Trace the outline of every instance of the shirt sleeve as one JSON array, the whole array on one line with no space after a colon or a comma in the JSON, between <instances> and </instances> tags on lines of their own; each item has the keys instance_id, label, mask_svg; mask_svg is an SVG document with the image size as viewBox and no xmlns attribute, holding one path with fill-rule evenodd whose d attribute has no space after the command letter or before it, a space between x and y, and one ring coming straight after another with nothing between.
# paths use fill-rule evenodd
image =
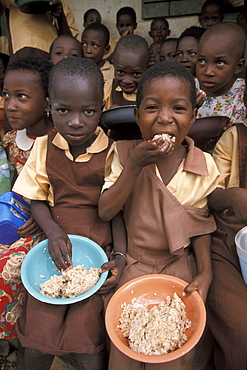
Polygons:
<instances>
[{"instance_id":1,"label":"shirt sleeve","mask_svg":"<svg viewBox=\"0 0 247 370\"><path fill-rule=\"evenodd\" d=\"M123 169L123 168L119 160L118 152L117 151L116 142L114 142L111 147L109 151L106 159L105 170L105 182L102 188L102 193L105 189L106 190L109 188L114 184L121 173Z\"/></svg>"},{"instance_id":2,"label":"shirt sleeve","mask_svg":"<svg viewBox=\"0 0 247 370\"><path fill-rule=\"evenodd\" d=\"M31 200L35 200L48 201L50 205L53 205L53 197L52 188L49 182L46 170L46 164L47 142L47 135L36 139L34 145L32 149L29 157L26 163L16 181L13 188L13 191Z\"/></svg>"}]
</instances>

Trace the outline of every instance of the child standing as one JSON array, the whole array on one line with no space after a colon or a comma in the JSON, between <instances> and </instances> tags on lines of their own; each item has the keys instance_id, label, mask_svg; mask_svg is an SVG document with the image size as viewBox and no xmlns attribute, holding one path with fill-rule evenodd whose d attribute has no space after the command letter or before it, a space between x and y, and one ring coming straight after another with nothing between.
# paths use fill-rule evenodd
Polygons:
<instances>
[{"instance_id":1,"label":"child standing","mask_svg":"<svg viewBox=\"0 0 247 370\"><path fill-rule=\"evenodd\" d=\"M136 116L144 141L124 141L114 143L111 154L112 164L111 170L106 179L99 202L99 213L103 220L109 220L123 208L128 238L127 264L117 287L136 277L152 273L171 274L187 281L186 295L197 289L205 302L212 277L210 253L210 233L215 230L214 220L209 214L207 206L207 196L216 188L219 174L212 157L194 146L193 141L186 136L196 117L196 91L193 76L179 64L171 62L161 62L150 68L144 73L138 87ZM110 370L141 369L196 369L193 363L194 351L171 363L155 364L142 364L127 357L112 346L110 357ZM170 139L163 139L161 134L168 134Z\"/></svg>"},{"instance_id":2,"label":"child standing","mask_svg":"<svg viewBox=\"0 0 247 370\"><path fill-rule=\"evenodd\" d=\"M13 129L6 134L3 139L3 146L7 153L9 162L15 170L17 175L20 173L29 156L35 140L37 136L41 136L46 134L53 129L53 124L47 115L48 107L46 99L48 95L48 78L52 65L50 62L38 57L23 57L9 64L4 81L3 94L5 98L5 111L9 122ZM16 338L15 324L19 316L23 306L25 297L25 290L21 282L20 275L20 270L23 259L33 245L38 241L37 233L39 230L31 217L19 230L20 239L10 245L6 245L0 244L0 288L1 292L0 309L0 334L1 338Z\"/></svg>"},{"instance_id":3,"label":"child standing","mask_svg":"<svg viewBox=\"0 0 247 370\"><path fill-rule=\"evenodd\" d=\"M243 101L245 88L245 82L243 78L238 78L238 74L244 69L245 34L242 28L237 24L233 22L221 22L207 29L200 39L198 53L198 59L196 67L196 73L201 89L205 91L206 95L206 99L198 111L197 118L212 116L226 116L230 118L230 125L244 121L246 114L246 108Z\"/></svg>"},{"instance_id":4,"label":"child standing","mask_svg":"<svg viewBox=\"0 0 247 370\"><path fill-rule=\"evenodd\" d=\"M247 162L246 154L247 140L247 121L245 118L244 122L230 128L225 132L217 143L214 150L213 155L215 161L221 174L221 178L217 189L209 196L209 204L215 215L217 226L217 232L213 233L212 246L212 263L214 278L210 288L207 302L209 318L208 322L216 341L214 358L216 370L245 370L247 361L246 347L247 345L247 325L246 321L247 311L247 287L242 276L238 257L236 252L235 235L242 227L246 226L247 218L246 206L247 192L246 166ZM245 72L245 80L247 84L247 69ZM245 105L247 105L246 94L245 95Z\"/></svg>"},{"instance_id":5,"label":"child standing","mask_svg":"<svg viewBox=\"0 0 247 370\"><path fill-rule=\"evenodd\" d=\"M207 29L216 24L224 20L224 16L222 11L224 2L221 0L206 0L202 6L201 13L200 17L199 15L199 20L200 24L203 29Z\"/></svg>"},{"instance_id":6,"label":"child standing","mask_svg":"<svg viewBox=\"0 0 247 370\"><path fill-rule=\"evenodd\" d=\"M151 23L150 28L149 35L153 40L153 42L160 42L160 43L166 39L170 34L169 24L167 20L163 17L158 17L160 18L155 18Z\"/></svg>"},{"instance_id":7,"label":"child standing","mask_svg":"<svg viewBox=\"0 0 247 370\"><path fill-rule=\"evenodd\" d=\"M71 35L64 34L57 37L53 42L50 47L50 59L53 64L55 64L61 60L61 59L71 57L71 56L78 57L83 57L83 51L81 43L74 37Z\"/></svg>"},{"instance_id":8,"label":"child standing","mask_svg":"<svg viewBox=\"0 0 247 370\"><path fill-rule=\"evenodd\" d=\"M199 44L200 39L203 34L205 30L200 27L195 26L191 26L183 31L180 36L177 43L176 57L176 61L182 65L190 71L195 78L196 75L196 68L197 56Z\"/></svg>"},{"instance_id":9,"label":"child standing","mask_svg":"<svg viewBox=\"0 0 247 370\"><path fill-rule=\"evenodd\" d=\"M90 23L92 23L96 22L101 23L101 16L98 10L93 8L89 9L84 13L84 21L83 25L85 29Z\"/></svg>"},{"instance_id":10,"label":"child standing","mask_svg":"<svg viewBox=\"0 0 247 370\"><path fill-rule=\"evenodd\" d=\"M84 52L84 58L91 60L96 63L101 70L103 74L105 82L110 79L114 79L114 68L112 64L108 61L103 59L104 55L108 53L110 49L109 40L110 36L108 28L104 25L100 23L92 23L87 26L83 32L81 41Z\"/></svg>"},{"instance_id":11,"label":"child standing","mask_svg":"<svg viewBox=\"0 0 247 370\"><path fill-rule=\"evenodd\" d=\"M48 238L49 251L57 267L61 270L71 266L71 245L67 233L89 237L105 249L112 244L110 223L102 221L98 215L98 200L104 179L105 160L111 143L98 124L103 104L103 76L96 64L86 59L70 57L62 60L54 66L51 72L49 84L49 101L56 132L37 140L28 162L14 185L15 191L31 199L31 212ZM25 365L28 370L49 369L55 355L75 353L80 369L90 369L105 370L107 366L107 359L105 355L105 333L103 315L103 301L100 294L95 294L88 299L74 304L61 306L42 303L29 295L18 324L18 337L25 350ZM105 290L114 281L118 282L118 274L122 272L125 262L125 244L120 239L121 231L118 227L117 232L118 243L115 247L115 259L108 263L106 267L114 270L112 278L108 279L105 285Z\"/></svg>"}]
</instances>

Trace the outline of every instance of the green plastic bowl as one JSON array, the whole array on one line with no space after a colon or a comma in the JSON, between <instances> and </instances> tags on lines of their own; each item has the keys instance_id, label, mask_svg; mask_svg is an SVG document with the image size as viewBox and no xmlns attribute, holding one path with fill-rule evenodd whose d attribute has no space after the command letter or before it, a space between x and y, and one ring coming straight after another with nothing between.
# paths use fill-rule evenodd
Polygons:
<instances>
[{"instance_id":1,"label":"green plastic bowl","mask_svg":"<svg viewBox=\"0 0 247 370\"><path fill-rule=\"evenodd\" d=\"M50 9L50 5L48 4L52 1L50 0L15 0L16 5L17 5L21 12L31 14L39 14L44 13Z\"/></svg>"}]
</instances>

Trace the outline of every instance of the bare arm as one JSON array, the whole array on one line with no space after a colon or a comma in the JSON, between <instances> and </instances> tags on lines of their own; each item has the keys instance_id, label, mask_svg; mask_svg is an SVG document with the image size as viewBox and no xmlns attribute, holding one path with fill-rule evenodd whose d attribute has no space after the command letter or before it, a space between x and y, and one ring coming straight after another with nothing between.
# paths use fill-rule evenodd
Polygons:
<instances>
[{"instance_id":1,"label":"bare arm","mask_svg":"<svg viewBox=\"0 0 247 370\"><path fill-rule=\"evenodd\" d=\"M155 163L171 149L171 144L160 138L155 140L142 142L135 147L127 161L118 179L108 190L104 191L99 200L99 215L103 220L108 221L112 219L123 207L143 167Z\"/></svg>"},{"instance_id":2,"label":"bare arm","mask_svg":"<svg viewBox=\"0 0 247 370\"><path fill-rule=\"evenodd\" d=\"M52 258L59 270L65 270L72 265L71 243L67 235L61 228L53 219L51 215L50 211L45 201L31 201L31 212L34 218L45 233L48 239L49 252Z\"/></svg>"},{"instance_id":3,"label":"bare arm","mask_svg":"<svg viewBox=\"0 0 247 370\"><path fill-rule=\"evenodd\" d=\"M51 15L57 19L58 27L58 31L59 35L62 34L68 34L72 35L70 28L68 24L67 19L63 10L63 6L60 0L55 0L50 3L51 10Z\"/></svg>"},{"instance_id":4,"label":"bare arm","mask_svg":"<svg viewBox=\"0 0 247 370\"><path fill-rule=\"evenodd\" d=\"M100 293L106 293L117 285L120 279L122 273L126 264L126 259L123 257L126 256L127 244L127 238L125 225L123 217L122 212L120 212L112 219L112 233L113 237L114 253L121 253L114 255L114 259L109 262L101 266L102 272L109 270L111 274L109 278L105 282L100 290Z\"/></svg>"},{"instance_id":5,"label":"bare arm","mask_svg":"<svg viewBox=\"0 0 247 370\"><path fill-rule=\"evenodd\" d=\"M200 294L204 302L206 301L207 293L211 283L212 279L211 253L211 234L194 237L191 240L197 263L198 273L194 278L190 284L186 287L184 292L187 294L191 293L193 291L197 290Z\"/></svg>"},{"instance_id":6,"label":"bare arm","mask_svg":"<svg viewBox=\"0 0 247 370\"><path fill-rule=\"evenodd\" d=\"M218 188L211 193L208 198L208 204L210 209L217 211L223 211L230 208L232 209L236 217L240 222L247 223L247 206L246 208L247 200L247 189L235 187L226 189Z\"/></svg>"}]
</instances>

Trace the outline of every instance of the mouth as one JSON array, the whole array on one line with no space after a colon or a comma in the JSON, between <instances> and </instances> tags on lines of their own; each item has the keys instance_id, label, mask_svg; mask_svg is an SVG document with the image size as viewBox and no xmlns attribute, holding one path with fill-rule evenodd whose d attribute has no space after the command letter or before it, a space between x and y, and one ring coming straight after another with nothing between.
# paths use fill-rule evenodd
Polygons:
<instances>
[{"instance_id":1,"label":"mouth","mask_svg":"<svg viewBox=\"0 0 247 370\"><path fill-rule=\"evenodd\" d=\"M74 134L66 134L66 135L70 140L74 141L78 141L82 140L85 136L84 134L76 134L72 133Z\"/></svg>"},{"instance_id":2,"label":"mouth","mask_svg":"<svg viewBox=\"0 0 247 370\"><path fill-rule=\"evenodd\" d=\"M215 86L215 83L211 81L202 81L201 85L202 84L205 88L211 88Z\"/></svg>"},{"instance_id":3,"label":"mouth","mask_svg":"<svg viewBox=\"0 0 247 370\"><path fill-rule=\"evenodd\" d=\"M136 89L136 86L124 86L122 85L121 87L123 91L127 94L133 93Z\"/></svg>"},{"instance_id":4,"label":"mouth","mask_svg":"<svg viewBox=\"0 0 247 370\"><path fill-rule=\"evenodd\" d=\"M158 134L154 135L153 139L151 140L157 140L155 139L162 138L164 143L164 141L167 141L171 143L175 143L176 139L175 135L168 133L160 133L162 134Z\"/></svg>"}]
</instances>

